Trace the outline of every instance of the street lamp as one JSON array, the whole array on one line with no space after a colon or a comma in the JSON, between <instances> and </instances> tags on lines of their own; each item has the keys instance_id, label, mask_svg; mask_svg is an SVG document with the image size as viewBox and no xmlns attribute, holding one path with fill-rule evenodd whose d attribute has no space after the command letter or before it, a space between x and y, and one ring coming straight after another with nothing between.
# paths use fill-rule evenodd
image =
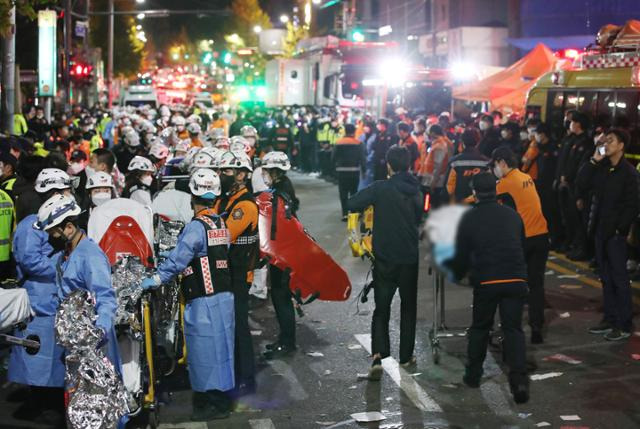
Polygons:
<instances>
[{"instance_id":1,"label":"street lamp","mask_svg":"<svg viewBox=\"0 0 640 429\"><path fill-rule=\"evenodd\" d=\"M143 20L145 18L145 14L144 13L141 13L137 14L136 18L139 20Z\"/></svg>"},{"instance_id":2,"label":"street lamp","mask_svg":"<svg viewBox=\"0 0 640 429\"><path fill-rule=\"evenodd\" d=\"M255 25L253 28L254 33L258 34L262 32L262 27L259 25Z\"/></svg>"},{"instance_id":3,"label":"street lamp","mask_svg":"<svg viewBox=\"0 0 640 429\"><path fill-rule=\"evenodd\" d=\"M285 24L289 22L289 17L285 14L284 14L279 17L281 23Z\"/></svg>"},{"instance_id":4,"label":"street lamp","mask_svg":"<svg viewBox=\"0 0 640 429\"><path fill-rule=\"evenodd\" d=\"M136 0L137 5L138 4L142 4L145 3L145 0Z\"/></svg>"},{"instance_id":5,"label":"street lamp","mask_svg":"<svg viewBox=\"0 0 640 429\"><path fill-rule=\"evenodd\" d=\"M312 0L312 2L314 5L318 5L322 3L322 0Z\"/></svg>"}]
</instances>

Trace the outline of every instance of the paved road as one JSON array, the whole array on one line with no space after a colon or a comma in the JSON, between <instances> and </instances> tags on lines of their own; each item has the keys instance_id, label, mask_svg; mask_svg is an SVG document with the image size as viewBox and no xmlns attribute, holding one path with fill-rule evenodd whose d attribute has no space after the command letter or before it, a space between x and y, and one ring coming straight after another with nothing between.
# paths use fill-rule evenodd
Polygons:
<instances>
[{"instance_id":1,"label":"paved road","mask_svg":"<svg viewBox=\"0 0 640 429\"><path fill-rule=\"evenodd\" d=\"M229 420L207 423L188 423L191 410L189 389L184 372L179 372L169 381L174 390L170 402L161 411L162 428L202 429L207 428L242 428L267 429L278 428L520 428L537 427L568 428L640 428L640 362L633 359L632 354L640 354L640 336L634 335L628 342L610 343L587 333L587 328L599 321L600 297L599 283L586 266L570 263L556 255L551 257L547 269L548 329L545 345L528 347L528 359L535 375L558 373L555 377L531 382L531 402L516 406L511 399L499 352L495 349L485 362L485 375L480 389L468 389L461 384L465 358L466 342L464 338L443 339L440 365L433 365L428 335L432 320L432 279L424 262L420 271L418 304L417 367L408 372L397 365L399 300L395 302L391 330L393 356L384 361L385 373L381 382L368 382L357 377L366 372L370 363L368 355L372 302L357 305L355 297L367 278L369 263L350 256L344 232L345 224L340 221L337 188L318 179L292 174L301 202L300 217L311 234L348 272L354 287L354 296L346 303L314 303L306 308L306 317L298 319L298 352L290 358L259 364L258 393L243 399L239 410ZM470 319L471 291L468 287L446 284L446 321L450 327L466 327ZM269 303L251 310L251 323L257 350L276 337L275 315ZM387 417L383 422L360 425L349 417L353 412L380 411ZM9 420L0 422L1 427L33 427L23 422ZM16 405L1 401L0 409L3 416L9 416Z\"/></svg>"}]
</instances>

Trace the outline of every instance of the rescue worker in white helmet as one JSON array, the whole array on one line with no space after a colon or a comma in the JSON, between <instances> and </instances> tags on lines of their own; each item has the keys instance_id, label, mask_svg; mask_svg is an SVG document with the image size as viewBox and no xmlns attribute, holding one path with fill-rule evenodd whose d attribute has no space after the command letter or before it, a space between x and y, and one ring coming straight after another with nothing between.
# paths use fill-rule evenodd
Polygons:
<instances>
[{"instance_id":1,"label":"rescue worker in white helmet","mask_svg":"<svg viewBox=\"0 0 640 429\"><path fill-rule=\"evenodd\" d=\"M248 188L249 176L252 170L251 159L243 152L238 153L226 152L221 157L219 166L222 194L221 198L215 203L214 210L224 219L230 234L231 245L229 249L229 258L232 286L235 298L235 364L236 386L235 396L241 396L255 392L255 365L252 338L248 321L249 301L249 290L253 281L253 271L257 264L259 257L258 208L252 193Z\"/></svg>"},{"instance_id":2,"label":"rescue worker in white helmet","mask_svg":"<svg viewBox=\"0 0 640 429\"><path fill-rule=\"evenodd\" d=\"M257 146L259 138L256 128L250 125L246 125L241 128L241 136L247 141L249 146L252 150L249 153L250 158L253 158L257 150Z\"/></svg>"},{"instance_id":3,"label":"rescue worker in white helmet","mask_svg":"<svg viewBox=\"0 0 640 429\"><path fill-rule=\"evenodd\" d=\"M54 425L64 423L64 388L65 382L64 349L56 343L54 326L56 313L60 301L57 293L55 261L54 256L57 252L48 241L48 233L32 228L38 220L37 214L28 214L18 224L14 234L12 249L17 271L17 281L28 292L33 318L22 328L15 329L13 333L16 337L36 339L40 342L40 348L35 355L22 346L12 346L8 369L8 381L29 386L30 390L26 407L19 409L18 413L26 412L24 416ZM71 195L71 179L62 169L46 168L39 173L35 182L35 190L41 200L40 205L54 195Z\"/></svg>"},{"instance_id":4,"label":"rescue worker in white helmet","mask_svg":"<svg viewBox=\"0 0 640 429\"><path fill-rule=\"evenodd\" d=\"M296 348L295 325L295 315L290 288L289 289L290 275L286 272L273 265L269 265L269 272L271 284L272 302L275 309L280 330L278 341L272 344L267 345L267 351L262 355L267 359L272 359L292 354ZM295 217L299 206L299 201L296 197L293 185L285 173L292 167L285 152L275 151L266 154L262 160L262 174L264 182L274 194L273 198L281 198Z\"/></svg>"},{"instance_id":5,"label":"rescue worker in white helmet","mask_svg":"<svg viewBox=\"0 0 640 429\"><path fill-rule=\"evenodd\" d=\"M234 297L232 292L227 250L229 241L229 233L223 220L213 212L212 208L221 193L220 181L216 173L207 169L198 169L192 173L189 185L195 218L185 226L178 239L177 245L158 268L156 274L142 281L143 289L156 288L182 274L182 293L187 302L184 315L184 323L189 377L193 395L193 412L191 419L195 421L206 421L229 417L231 402L225 393L234 388Z\"/></svg>"},{"instance_id":6,"label":"rescue worker in white helmet","mask_svg":"<svg viewBox=\"0 0 640 429\"><path fill-rule=\"evenodd\" d=\"M186 129L186 119L182 116L177 115L173 117L172 121L172 125L175 129L178 138L182 139L187 138L189 137L188 133Z\"/></svg>"},{"instance_id":7,"label":"rescue worker in white helmet","mask_svg":"<svg viewBox=\"0 0 640 429\"><path fill-rule=\"evenodd\" d=\"M155 167L150 160L141 156L136 156L131 161L128 167L128 173L125 182L125 187L122 194L122 198L129 198L138 202L146 206L151 206L152 198L151 190L153 185L153 176L156 171Z\"/></svg>"},{"instance_id":8,"label":"rescue worker in white helmet","mask_svg":"<svg viewBox=\"0 0 640 429\"><path fill-rule=\"evenodd\" d=\"M97 316L96 325L102 332L103 336L98 347L105 347L105 354L114 366L117 372L121 375L121 362L114 327L114 321L117 305L115 293L111 279L111 266L106 256L97 244L87 237L78 224L78 220L81 210L72 196L54 195L42 205L38 213L38 221L33 227L41 231L46 231L49 237L49 241L55 252L60 252L56 257L56 277L58 297L62 300L75 291L81 289L91 293L95 298L95 304Z\"/></svg>"},{"instance_id":9,"label":"rescue worker in white helmet","mask_svg":"<svg viewBox=\"0 0 640 429\"><path fill-rule=\"evenodd\" d=\"M190 138L191 142L191 146L196 147L202 147L204 146L201 140L200 141L201 128L199 124L197 123L192 123L187 126L188 137Z\"/></svg>"},{"instance_id":10,"label":"rescue worker in white helmet","mask_svg":"<svg viewBox=\"0 0 640 429\"><path fill-rule=\"evenodd\" d=\"M85 210L80 216L79 225L83 230L87 231L89 217L94 208L99 206L112 199L115 198L115 187L112 176L105 172L97 172L88 178L85 188L87 191L90 202L88 210Z\"/></svg>"},{"instance_id":11,"label":"rescue worker in white helmet","mask_svg":"<svg viewBox=\"0 0 640 429\"><path fill-rule=\"evenodd\" d=\"M132 127L124 127L127 129L119 140L117 145L113 148L113 152L116 158L118 169L123 172L127 171L127 168L131 160L138 155L143 155L144 151L144 148L140 141L138 133Z\"/></svg>"}]
</instances>

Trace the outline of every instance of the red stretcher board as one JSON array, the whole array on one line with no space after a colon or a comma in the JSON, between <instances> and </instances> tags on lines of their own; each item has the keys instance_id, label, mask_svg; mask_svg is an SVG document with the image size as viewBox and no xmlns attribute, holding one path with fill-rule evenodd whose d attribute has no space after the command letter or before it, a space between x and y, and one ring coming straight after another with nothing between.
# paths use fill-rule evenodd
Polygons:
<instances>
[{"instance_id":1,"label":"red stretcher board","mask_svg":"<svg viewBox=\"0 0 640 429\"><path fill-rule=\"evenodd\" d=\"M272 204L273 192L264 192L257 197L257 203L259 210L259 230L261 255L269 259L269 263L283 270L287 269L291 271L290 289L295 294L299 289L301 297L305 299L317 293L317 299L327 301L344 301L349 298L351 291L351 284L347 274L305 231L302 224L294 217L287 218L284 201L280 196L277 205L277 219L275 240L271 240L272 224Z\"/></svg>"}]
</instances>

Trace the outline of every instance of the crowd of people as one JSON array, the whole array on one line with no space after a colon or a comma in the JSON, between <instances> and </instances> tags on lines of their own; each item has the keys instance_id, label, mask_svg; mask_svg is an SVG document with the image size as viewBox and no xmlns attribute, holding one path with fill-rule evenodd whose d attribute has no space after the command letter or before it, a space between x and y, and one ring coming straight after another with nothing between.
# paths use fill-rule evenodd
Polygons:
<instances>
[{"instance_id":1,"label":"crowd of people","mask_svg":"<svg viewBox=\"0 0 640 429\"><path fill-rule=\"evenodd\" d=\"M76 288L96 293L98 320L112 363L119 365L113 329L114 294L110 286L108 261L85 233L93 211L113 198L127 198L149 207L157 194L168 186L189 193L195 218L185 226L176 247L141 285L152 290L183 272L183 293L188 301L185 324L195 421L228 417L232 398L255 390L255 362L248 322L248 293L258 261L258 212L254 194L270 189L287 202L294 216L299 204L286 171L292 168L337 184L343 222L349 213L374 205L374 287L376 303L373 320L371 379L380 379L382 359L389 356L389 325L391 302L397 287L402 301L400 362L404 367L415 364L414 352L418 271L418 227L428 206L435 208L451 204L471 204L488 197L517 211L521 225L510 215L491 208L515 228L510 239L521 235L522 259L514 262L515 270L476 271L467 256L478 249L462 248L451 267L457 279L469 272L476 286L513 281L526 292L516 294L520 307L528 299L532 344L544 342L544 274L549 249L565 253L573 260L590 260L603 282L604 318L591 331L613 341L630 337L632 308L629 273L638 254L637 219L640 209L637 171L623 156L631 143L628 130L592 125L586 113L567 111L563 133L557 133L558 125L496 112L456 121L447 111L437 116L413 117L401 108L390 118L376 118L364 112L320 108L252 109L209 113L198 105L184 111L163 107L119 107L109 110L98 105L90 109L74 106L72 112L55 114L49 123L41 107L28 107L16 119L16 135L0 139L0 277L5 282L15 279L29 291L36 318L17 336L32 329L49 342L44 365L29 363L30 356L15 347L9 364L9 380L31 386L31 404L61 404L64 381L60 347L55 344L52 327L58 302ZM262 355L268 360L295 352L295 316L286 272L269 265L272 298L280 328L280 336ZM469 343L471 362L464 380L470 387L478 386L491 321L496 307L477 305ZM518 356L524 352L519 321L505 324L511 335L507 341L516 371L511 387L518 402L529 399ZM488 300L505 299L500 288Z\"/></svg>"}]
</instances>

